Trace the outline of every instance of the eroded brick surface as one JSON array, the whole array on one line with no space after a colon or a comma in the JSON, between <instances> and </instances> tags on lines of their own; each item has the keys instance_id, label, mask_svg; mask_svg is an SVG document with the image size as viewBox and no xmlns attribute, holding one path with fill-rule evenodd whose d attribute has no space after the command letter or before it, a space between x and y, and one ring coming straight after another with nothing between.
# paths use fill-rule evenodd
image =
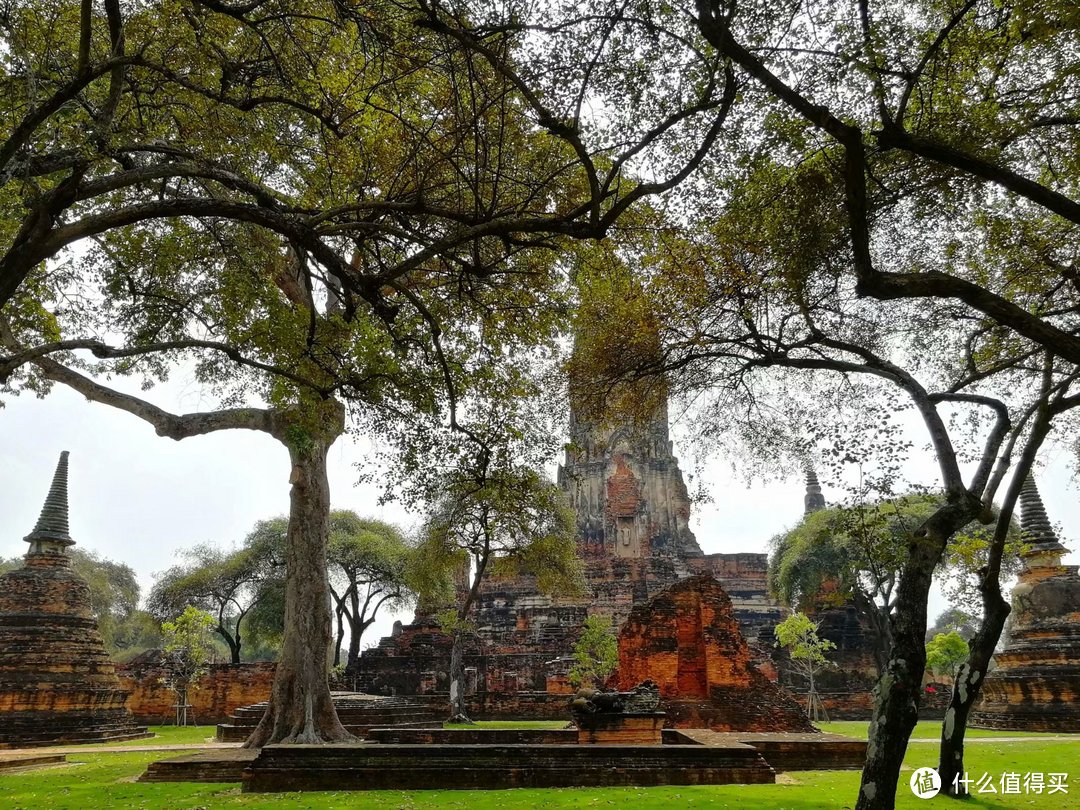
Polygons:
<instances>
[{"instance_id":1,"label":"eroded brick surface","mask_svg":"<svg viewBox=\"0 0 1080 810\"><path fill-rule=\"evenodd\" d=\"M144 733L146 729L137 727L125 707L126 691L122 688L91 613L89 587L73 573L69 558L64 552L28 553L24 566L0 578L0 747L39 745L66 742L94 742Z\"/></svg>"},{"instance_id":2,"label":"eroded brick surface","mask_svg":"<svg viewBox=\"0 0 1080 810\"><path fill-rule=\"evenodd\" d=\"M1035 731L1080 732L1080 578L1077 566L1061 566L1059 554L1045 559L1035 559L1027 563L1014 590L1011 632L1004 650L995 656L997 667L989 673L983 686L982 696L972 716L972 724L979 727Z\"/></svg>"},{"instance_id":3,"label":"eroded brick surface","mask_svg":"<svg viewBox=\"0 0 1080 810\"><path fill-rule=\"evenodd\" d=\"M188 700L192 707L188 715L199 724L214 724L223 722L238 708L263 701L269 698L276 665L272 662L252 662L237 664L213 664L188 692ZM175 717L176 693L161 682L166 674L158 662L159 656L152 653L142 658L116 667L121 686L130 694L126 705L138 722L154 724L172 722Z\"/></svg>"},{"instance_id":4,"label":"eroded brick surface","mask_svg":"<svg viewBox=\"0 0 1080 810\"><path fill-rule=\"evenodd\" d=\"M669 727L705 727L719 730L778 731L813 731L800 708L782 689L771 682L754 666L750 650L742 636L729 598L713 576L705 574L683 580L635 607L619 633L619 666L609 685L624 691L647 679L658 683L662 698L661 709L669 714Z\"/></svg>"},{"instance_id":5,"label":"eroded brick surface","mask_svg":"<svg viewBox=\"0 0 1080 810\"><path fill-rule=\"evenodd\" d=\"M768 679L781 678L783 661L773 645L773 628L787 613L768 593L766 553L703 554L689 526L691 501L669 438L666 412L662 407L652 422L642 428L601 428L581 422L571 413L571 442L558 478L577 514L578 549L587 583L586 595L578 598L551 597L540 594L531 576L491 577L484 583L473 619L479 631L466 654L467 691L485 705L515 704L501 699L516 693L568 693L569 659L585 618L596 614L610 617L615 628L622 626L637 605L678 582L698 574L713 575L727 593L751 662ZM345 686L385 695L429 694L448 691L449 640L429 618L421 617L363 653L357 678ZM866 638L841 626L840 645L855 647L845 664L860 677L836 685L837 691L870 693L861 669L868 659Z\"/></svg>"}]
</instances>

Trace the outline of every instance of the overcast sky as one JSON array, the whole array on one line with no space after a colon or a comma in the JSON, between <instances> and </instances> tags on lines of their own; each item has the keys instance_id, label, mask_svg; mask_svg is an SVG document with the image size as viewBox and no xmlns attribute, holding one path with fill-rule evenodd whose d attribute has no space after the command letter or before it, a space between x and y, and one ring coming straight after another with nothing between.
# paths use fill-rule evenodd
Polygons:
<instances>
[{"instance_id":1,"label":"overcast sky","mask_svg":"<svg viewBox=\"0 0 1080 810\"><path fill-rule=\"evenodd\" d=\"M179 441L158 437L149 425L129 414L84 399L59 384L44 400L28 396L6 399L0 421L0 557L25 554L24 536L32 530L47 492L60 451L71 450L69 485L72 536L80 546L128 564L137 572L144 595L153 583L152 575L177 562L177 551L203 541L228 546L238 544L257 520L287 513L289 462L285 448L264 433L231 431ZM732 470L731 459L718 459L706 472L713 501L695 508L691 524L705 553L765 551L769 538L801 519L804 489L801 472L786 481L748 486ZM330 452L330 479L333 505L409 526L413 520L395 505L378 506L376 487L355 485L361 448L344 438ZM1059 450L1037 479L1051 520L1064 527L1064 541L1073 549L1080 530L1080 506L1066 455ZM164 407L185 412L207 407L198 390L180 380L146 396ZM365 647L387 632L393 617L387 615L364 638ZM937 594L931 599L931 619L945 606ZM839 497L825 487L827 501ZM679 430L675 427L676 454L679 450ZM1075 550L1068 561L1080 562Z\"/></svg>"}]
</instances>

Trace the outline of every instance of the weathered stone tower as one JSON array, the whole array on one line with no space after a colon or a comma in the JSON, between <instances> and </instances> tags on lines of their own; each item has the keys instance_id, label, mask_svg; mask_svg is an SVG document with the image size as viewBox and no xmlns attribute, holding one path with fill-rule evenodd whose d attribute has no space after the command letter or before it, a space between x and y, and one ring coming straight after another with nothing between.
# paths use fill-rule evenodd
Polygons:
<instances>
[{"instance_id":1,"label":"weathered stone tower","mask_svg":"<svg viewBox=\"0 0 1080 810\"><path fill-rule=\"evenodd\" d=\"M91 612L89 586L74 573L66 549L75 543L69 534L67 481L68 453L62 452L46 501L34 530L25 539L30 545L23 567L0 577L0 748L127 739L146 736L146 728L136 726L125 706L126 692L122 690Z\"/></svg>"},{"instance_id":2,"label":"weathered stone tower","mask_svg":"<svg viewBox=\"0 0 1080 810\"><path fill-rule=\"evenodd\" d=\"M614 428L603 428L581 421L573 410L570 417L570 443L567 449L565 463L559 470L558 483L568 494L577 514L580 545L584 554L636 559L650 556L699 557L703 554L689 526L690 499L670 441L667 408L663 405L644 428L625 425Z\"/></svg>"},{"instance_id":3,"label":"weathered stone tower","mask_svg":"<svg viewBox=\"0 0 1080 810\"><path fill-rule=\"evenodd\" d=\"M1012 595L1011 629L1005 649L994 657L998 667L989 673L983 687L982 698L972 716L973 726L1016 730L1074 732L1080 731L1080 578L1077 566L1062 565L1062 557L1068 551L1059 541L1048 518L1034 481L1029 475L1021 491L1021 526L1028 548L1022 556L1022 569Z\"/></svg>"},{"instance_id":4,"label":"weathered stone tower","mask_svg":"<svg viewBox=\"0 0 1080 810\"><path fill-rule=\"evenodd\" d=\"M666 405L660 405L644 423L628 423L608 428L585 422L575 410L570 415L570 439L557 479L577 512L578 547L588 588L586 597L551 597L540 593L532 576L490 577L483 585L473 618L478 630L475 645L466 662L470 691L485 699L521 693L548 693L557 711L564 710L558 693L568 691L569 656L587 616L607 615L618 629L635 607L676 582L701 573L713 574L731 599L734 615L751 646L753 660L769 669L772 629L785 612L767 593L767 554L703 554L689 526L692 505L670 440ZM448 641L428 619L420 618L361 655L359 687L379 692L411 694L446 690Z\"/></svg>"},{"instance_id":5,"label":"weathered stone tower","mask_svg":"<svg viewBox=\"0 0 1080 810\"><path fill-rule=\"evenodd\" d=\"M818 478L814 469L807 467L805 476L806 482L806 493L804 497L804 515L808 515L819 510L824 508L826 504Z\"/></svg>"}]
</instances>

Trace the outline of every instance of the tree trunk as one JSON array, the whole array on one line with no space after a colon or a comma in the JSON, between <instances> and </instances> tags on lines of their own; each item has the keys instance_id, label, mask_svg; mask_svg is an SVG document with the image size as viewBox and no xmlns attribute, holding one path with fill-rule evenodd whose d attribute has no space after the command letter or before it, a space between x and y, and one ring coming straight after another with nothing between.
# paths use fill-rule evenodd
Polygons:
<instances>
[{"instance_id":1,"label":"tree trunk","mask_svg":"<svg viewBox=\"0 0 1080 810\"><path fill-rule=\"evenodd\" d=\"M349 673L355 673L359 666L360 643L365 626L360 615L358 588L354 588L351 595L352 609L352 617L350 623L350 636L346 668Z\"/></svg>"},{"instance_id":2,"label":"tree trunk","mask_svg":"<svg viewBox=\"0 0 1080 810\"><path fill-rule=\"evenodd\" d=\"M938 766L942 793L954 797L966 796L966 790L956 780L964 775L964 741L970 709L979 698L990 661L1012 608L1001 592L1000 582L1002 560L1015 508L1039 450L1050 429L1051 412L1044 402L1039 410L1002 502L986 565L981 572L980 590L984 614L977 633L969 644L968 658L956 674L949 706L943 723Z\"/></svg>"},{"instance_id":3,"label":"tree trunk","mask_svg":"<svg viewBox=\"0 0 1080 810\"><path fill-rule=\"evenodd\" d=\"M957 777L963 775L964 740L969 713L981 693L981 689L990 661L1012 607L1002 596L996 581L993 586L997 599L984 599L985 613L978 632L969 644L969 656L967 661L961 665L955 677L949 706L943 723L939 757L938 773L941 779L941 793L952 796L964 796L963 786L953 784Z\"/></svg>"},{"instance_id":4,"label":"tree trunk","mask_svg":"<svg viewBox=\"0 0 1080 810\"><path fill-rule=\"evenodd\" d=\"M283 644L267 709L259 725L245 743L246 748L258 748L271 743L302 744L348 741L356 739L340 724L331 697L328 680L328 661L332 636L331 597L326 564L326 547L330 505L326 463L328 448L341 432L341 423L334 435L305 436L297 440L295 433L284 432L292 462L290 516L288 532L285 625Z\"/></svg>"},{"instance_id":5,"label":"tree trunk","mask_svg":"<svg viewBox=\"0 0 1080 810\"><path fill-rule=\"evenodd\" d=\"M473 724L468 715L465 696L464 647L465 634L459 631L454 633L451 655L450 672L450 716L448 722Z\"/></svg>"},{"instance_id":6,"label":"tree trunk","mask_svg":"<svg viewBox=\"0 0 1080 810\"><path fill-rule=\"evenodd\" d=\"M229 648L230 652L230 663L235 664L240 663L240 644L239 639L234 640L232 636L219 625L216 629L219 634L224 640Z\"/></svg>"},{"instance_id":7,"label":"tree trunk","mask_svg":"<svg viewBox=\"0 0 1080 810\"><path fill-rule=\"evenodd\" d=\"M926 662L925 643L928 596L935 568L951 535L978 514L978 503L961 503L951 502L937 511L915 534L909 547L909 557L902 571L891 629L892 645L885 670L874 687L874 711L869 730L869 743L855 810L890 810L894 807L899 776L909 737L917 722L922 680Z\"/></svg>"},{"instance_id":8,"label":"tree trunk","mask_svg":"<svg viewBox=\"0 0 1080 810\"><path fill-rule=\"evenodd\" d=\"M336 613L337 630L335 639L333 665L336 667L340 665L341 652L344 635L344 628L343 613L339 608Z\"/></svg>"}]
</instances>

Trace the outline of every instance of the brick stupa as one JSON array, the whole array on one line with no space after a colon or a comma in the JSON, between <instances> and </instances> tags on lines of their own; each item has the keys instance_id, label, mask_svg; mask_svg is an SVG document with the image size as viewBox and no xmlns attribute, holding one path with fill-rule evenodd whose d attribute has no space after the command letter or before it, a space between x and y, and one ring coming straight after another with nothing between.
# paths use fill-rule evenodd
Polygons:
<instances>
[{"instance_id":1,"label":"brick stupa","mask_svg":"<svg viewBox=\"0 0 1080 810\"><path fill-rule=\"evenodd\" d=\"M1080 732L1080 578L1077 566L1062 565L1062 557L1068 551L1059 541L1049 521L1034 481L1029 476L1021 492L1021 527L1028 547L1022 555L1022 570L1012 596L1011 632L1004 650L994 657L998 667L990 672L983 687L982 698L972 717L972 726L998 729L1058 732Z\"/></svg>"},{"instance_id":2,"label":"brick stupa","mask_svg":"<svg viewBox=\"0 0 1080 810\"><path fill-rule=\"evenodd\" d=\"M785 691L765 677L753 664L751 652L743 637L730 600L719 582L709 574L702 574L678 582L634 607L620 632L618 668L607 685L626 691L648 679L660 686L661 710L667 713L667 726L705 728L723 731L764 731L815 732L798 703Z\"/></svg>"},{"instance_id":3,"label":"brick stupa","mask_svg":"<svg viewBox=\"0 0 1080 810\"><path fill-rule=\"evenodd\" d=\"M89 586L73 572L67 548L75 543L69 535L67 486L68 454L65 450L60 459L37 526L25 539L30 545L23 567L0 577L0 747L20 747L67 743L99 742L147 736L145 727L136 726L125 706L126 692L122 689L92 615Z\"/></svg>"}]
</instances>

